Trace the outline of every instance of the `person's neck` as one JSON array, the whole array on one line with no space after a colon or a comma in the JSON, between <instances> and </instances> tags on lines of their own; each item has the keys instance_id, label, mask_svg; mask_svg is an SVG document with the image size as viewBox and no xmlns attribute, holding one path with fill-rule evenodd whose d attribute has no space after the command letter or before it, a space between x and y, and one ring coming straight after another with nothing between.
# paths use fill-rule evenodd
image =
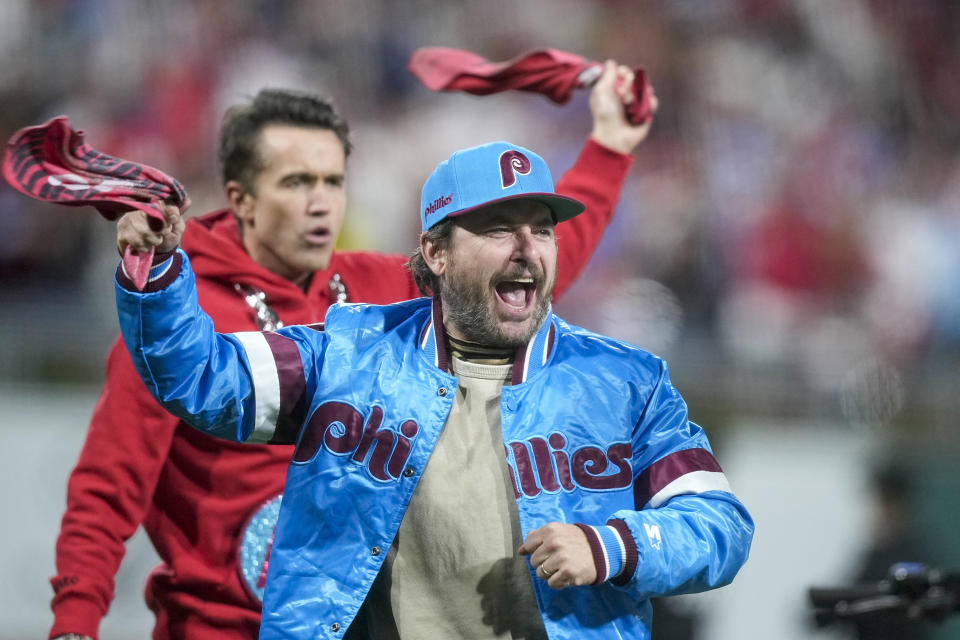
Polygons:
<instances>
[{"instance_id":1,"label":"person's neck","mask_svg":"<svg viewBox=\"0 0 960 640\"><path fill-rule=\"evenodd\" d=\"M263 268L280 277L291 282L304 292L306 292L311 284L314 273L311 271L296 273L289 269L285 263L275 257L272 253L250 242L246 237L242 238L245 251L253 261Z\"/></svg>"},{"instance_id":2,"label":"person's neck","mask_svg":"<svg viewBox=\"0 0 960 640\"><path fill-rule=\"evenodd\" d=\"M296 280L291 280L294 284L298 286L305 294L310 286L315 273L316 272L309 272Z\"/></svg>"}]
</instances>

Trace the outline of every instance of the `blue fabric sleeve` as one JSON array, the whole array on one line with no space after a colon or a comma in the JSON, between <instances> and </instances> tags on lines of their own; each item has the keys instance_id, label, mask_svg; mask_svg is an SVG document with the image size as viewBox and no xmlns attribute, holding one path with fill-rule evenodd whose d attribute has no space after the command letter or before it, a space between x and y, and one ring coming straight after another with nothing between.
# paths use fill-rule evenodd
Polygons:
<instances>
[{"instance_id":1,"label":"blue fabric sleeve","mask_svg":"<svg viewBox=\"0 0 960 640\"><path fill-rule=\"evenodd\" d=\"M747 559L754 532L754 523L746 509L731 492L702 428L689 421L686 404L671 383L666 366L663 362L659 378L648 399L634 432L633 450L640 453L634 480L635 509L615 512L608 523L620 533L627 547L623 573L612 576L611 583L625 589L636 598L698 592L729 584Z\"/></svg>"},{"instance_id":2,"label":"blue fabric sleeve","mask_svg":"<svg viewBox=\"0 0 960 640\"><path fill-rule=\"evenodd\" d=\"M249 360L241 342L231 334L216 334L211 318L198 306L194 275L186 254L178 250L181 261L177 277L159 291L140 293L116 284L115 290L121 333L139 375L152 395L169 411L191 425L211 435L235 441L247 440L254 428L255 396ZM310 348L299 340L297 349ZM306 363L311 361L301 353L301 357Z\"/></svg>"}]
</instances>

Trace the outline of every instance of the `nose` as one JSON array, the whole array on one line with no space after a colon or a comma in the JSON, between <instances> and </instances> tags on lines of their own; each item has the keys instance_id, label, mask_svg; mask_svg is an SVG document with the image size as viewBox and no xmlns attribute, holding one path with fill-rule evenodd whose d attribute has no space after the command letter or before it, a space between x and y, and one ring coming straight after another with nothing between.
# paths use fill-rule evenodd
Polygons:
<instances>
[{"instance_id":1,"label":"nose","mask_svg":"<svg viewBox=\"0 0 960 640\"><path fill-rule=\"evenodd\" d=\"M329 204L330 200L327 188L322 181L318 181L309 192L307 204L308 215L315 216L321 216L327 214L330 209Z\"/></svg>"},{"instance_id":2,"label":"nose","mask_svg":"<svg viewBox=\"0 0 960 640\"><path fill-rule=\"evenodd\" d=\"M539 257L540 249L532 227L524 225L524 226L517 228L514 234L514 260L520 260L532 263L535 263Z\"/></svg>"}]
</instances>

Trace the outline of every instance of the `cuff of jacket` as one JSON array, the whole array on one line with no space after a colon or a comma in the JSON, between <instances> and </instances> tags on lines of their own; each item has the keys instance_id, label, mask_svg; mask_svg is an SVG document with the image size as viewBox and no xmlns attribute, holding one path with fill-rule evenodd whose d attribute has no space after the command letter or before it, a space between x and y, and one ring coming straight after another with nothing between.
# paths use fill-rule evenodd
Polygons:
<instances>
[{"instance_id":1,"label":"cuff of jacket","mask_svg":"<svg viewBox=\"0 0 960 640\"><path fill-rule=\"evenodd\" d=\"M69 633L81 634L96 639L100 622L106 612L101 610L99 606L90 599L79 595L74 595L57 600L56 597L52 607L54 614L54 622L47 638L52 638Z\"/></svg>"},{"instance_id":2,"label":"cuff of jacket","mask_svg":"<svg viewBox=\"0 0 960 640\"><path fill-rule=\"evenodd\" d=\"M580 523L574 523L586 535L591 551L596 571L596 579L593 585L598 585L609 580L615 584L621 584L629 579L636 567L637 553L635 544L625 524L619 520L610 520L606 526L592 526ZM622 582L616 579L622 576L626 576Z\"/></svg>"},{"instance_id":3,"label":"cuff of jacket","mask_svg":"<svg viewBox=\"0 0 960 640\"><path fill-rule=\"evenodd\" d=\"M182 258L180 250L174 249L173 251L155 254L146 285L141 293L159 291L173 282L179 274ZM139 292L132 280L126 272L122 260L117 268L116 279L119 285L129 291Z\"/></svg>"}]
</instances>

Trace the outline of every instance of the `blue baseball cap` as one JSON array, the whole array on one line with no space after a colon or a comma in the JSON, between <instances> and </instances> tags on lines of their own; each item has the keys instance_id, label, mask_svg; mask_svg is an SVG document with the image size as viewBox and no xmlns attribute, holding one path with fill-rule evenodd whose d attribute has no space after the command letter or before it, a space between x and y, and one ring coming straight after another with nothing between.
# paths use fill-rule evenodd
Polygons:
<instances>
[{"instance_id":1,"label":"blue baseball cap","mask_svg":"<svg viewBox=\"0 0 960 640\"><path fill-rule=\"evenodd\" d=\"M532 151L506 142L494 142L457 151L435 168L422 189L420 211L422 231L425 231L448 217L458 216L488 205L515 199L535 200L544 204L551 210L555 223L567 220L583 212L586 206L577 200L555 193L551 174L544 160Z\"/></svg>"}]
</instances>

